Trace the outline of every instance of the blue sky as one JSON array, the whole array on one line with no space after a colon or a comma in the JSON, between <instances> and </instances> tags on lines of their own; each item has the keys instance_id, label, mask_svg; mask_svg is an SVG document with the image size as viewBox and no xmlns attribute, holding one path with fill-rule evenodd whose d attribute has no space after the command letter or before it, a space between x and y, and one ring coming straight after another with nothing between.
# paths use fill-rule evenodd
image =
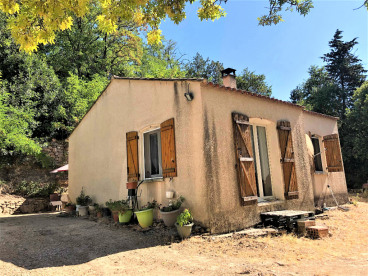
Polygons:
<instances>
[{"instance_id":1,"label":"blue sky","mask_svg":"<svg viewBox=\"0 0 368 276\"><path fill-rule=\"evenodd\" d=\"M223 6L228 16L215 21L201 21L197 18L195 5L189 5L186 10L187 18L177 26L167 19L161 26L165 38L176 41L180 53L185 54L185 58L190 59L198 52L205 57L222 62L225 67L232 67L239 73L246 67L259 74L265 74L267 83L272 85L273 97L285 100L289 99L290 91L308 77L307 69L312 65L324 65L321 56L329 51L328 43L332 38L337 28L343 31L343 40L347 41L357 37L359 43L355 48L355 54L361 59L364 66L368 70L368 12L364 7L358 10L353 10L362 4L364 0L356 0L344 1L314 0L314 7L308 15L304 17L295 12L285 12L283 17L285 21L277 25L269 27L258 26L257 17L265 14L268 1L258 0L230 0Z\"/></svg>"}]
</instances>

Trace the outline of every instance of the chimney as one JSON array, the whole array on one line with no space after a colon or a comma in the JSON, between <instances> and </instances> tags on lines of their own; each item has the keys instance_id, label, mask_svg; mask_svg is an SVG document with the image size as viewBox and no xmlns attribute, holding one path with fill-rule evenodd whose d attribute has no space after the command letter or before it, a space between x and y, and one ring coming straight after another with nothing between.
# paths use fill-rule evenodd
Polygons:
<instances>
[{"instance_id":1,"label":"chimney","mask_svg":"<svg viewBox=\"0 0 368 276\"><path fill-rule=\"evenodd\" d=\"M235 76L236 78L235 72L236 70L231 68L227 68L221 71L223 81L223 85L226 87L233 88L237 89L236 80Z\"/></svg>"}]
</instances>

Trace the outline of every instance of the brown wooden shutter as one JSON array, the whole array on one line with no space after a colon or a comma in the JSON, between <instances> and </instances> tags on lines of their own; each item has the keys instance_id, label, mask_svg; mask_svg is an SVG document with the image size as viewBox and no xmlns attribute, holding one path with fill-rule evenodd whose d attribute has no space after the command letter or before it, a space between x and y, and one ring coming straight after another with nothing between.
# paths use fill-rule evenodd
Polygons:
<instances>
[{"instance_id":1,"label":"brown wooden shutter","mask_svg":"<svg viewBox=\"0 0 368 276\"><path fill-rule=\"evenodd\" d=\"M127 181L130 182L134 182L139 180L139 176L138 149L138 132L134 131L130 132L129 131L126 135L127 157Z\"/></svg>"},{"instance_id":2,"label":"brown wooden shutter","mask_svg":"<svg viewBox=\"0 0 368 276\"><path fill-rule=\"evenodd\" d=\"M281 161L283 171L285 188L285 199L294 199L298 198L298 192L297 179L295 169L295 163L293 146L291 129L290 122L286 121L279 121L277 124L278 133L280 149L281 153L281 158L280 163Z\"/></svg>"},{"instance_id":3,"label":"brown wooden shutter","mask_svg":"<svg viewBox=\"0 0 368 276\"><path fill-rule=\"evenodd\" d=\"M161 123L161 142L162 164L162 169L163 177L173 177L177 176L176 150L175 145L175 137L174 122L174 118L173 118Z\"/></svg>"},{"instance_id":4,"label":"brown wooden shutter","mask_svg":"<svg viewBox=\"0 0 368 276\"><path fill-rule=\"evenodd\" d=\"M232 114L233 119L234 133L234 141L236 156L236 164L238 181L240 188L240 193L242 200L242 205L251 205L257 203L257 189L255 175L255 170L253 154L252 145L251 131L251 127L249 123L249 118L245 115L237 113Z\"/></svg>"},{"instance_id":5,"label":"brown wooden shutter","mask_svg":"<svg viewBox=\"0 0 368 276\"><path fill-rule=\"evenodd\" d=\"M339 172L343 171L343 165L340 146L338 134L332 134L323 137L323 141L325 149L327 165L327 168L328 172Z\"/></svg>"}]
</instances>

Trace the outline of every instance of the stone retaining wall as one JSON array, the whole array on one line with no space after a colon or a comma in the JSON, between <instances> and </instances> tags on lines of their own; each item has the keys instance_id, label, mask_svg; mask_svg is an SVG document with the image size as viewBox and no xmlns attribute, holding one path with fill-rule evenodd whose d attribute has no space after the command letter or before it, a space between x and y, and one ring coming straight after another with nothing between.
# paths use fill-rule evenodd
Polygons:
<instances>
[{"instance_id":1,"label":"stone retaining wall","mask_svg":"<svg viewBox=\"0 0 368 276\"><path fill-rule=\"evenodd\" d=\"M30 198L16 197L8 198L10 197L1 198L0 196L0 214L4 214L25 213L36 213L41 211L45 211L49 209L49 200L44 198Z\"/></svg>"}]
</instances>

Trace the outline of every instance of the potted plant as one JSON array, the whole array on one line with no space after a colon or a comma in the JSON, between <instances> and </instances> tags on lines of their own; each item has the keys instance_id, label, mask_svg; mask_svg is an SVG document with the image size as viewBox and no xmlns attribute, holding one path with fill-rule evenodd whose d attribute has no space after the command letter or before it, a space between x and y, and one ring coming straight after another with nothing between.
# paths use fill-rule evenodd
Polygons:
<instances>
[{"instance_id":1,"label":"potted plant","mask_svg":"<svg viewBox=\"0 0 368 276\"><path fill-rule=\"evenodd\" d=\"M119 212L121 208L121 201L112 201L111 199L105 203L106 207L110 210L114 221L117 222L119 221Z\"/></svg>"},{"instance_id":2,"label":"potted plant","mask_svg":"<svg viewBox=\"0 0 368 276\"><path fill-rule=\"evenodd\" d=\"M65 207L65 211L68 213L72 213L76 208L76 206L71 203L66 203Z\"/></svg>"},{"instance_id":3,"label":"potted plant","mask_svg":"<svg viewBox=\"0 0 368 276\"><path fill-rule=\"evenodd\" d=\"M176 226L180 237L184 239L189 237L191 233L193 224L193 219L192 215L188 209L185 209L177 218L177 220L175 224Z\"/></svg>"},{"instance_id":4,"label":"potted plant","mask_svg":"<svg viewBox=\"0 0 368 276\"><path fill-rule=\"evenodd\" d=\"M138 221L139 225L143 228L148 228L146 227L152 226L153 222L153 209L158 207L156 200L153 201L148 203L134 212L136 214Z\"/></svg>"},{"instance_id":5,"label":"potted plant","mask_svg":"<svg viewBox=\"0 0 368 276\"><path fill-rule=\"evenodd\" d=\"M101 206L97 203L95 203L93 204L95 213L97 218L102 218L102 206Z\"/></svg>"},{"instance_id":6,"label":"potted plant","mask_svg":"<svg viewBox=\"0 0 368 276\"><path fill-rule=\"evenodd\" d=\"M169 227L174 226L175 223L178 215L179 215L180 209L181 206L184 201L185 200L183 196L180 196L177 200L173 201L170 200L168 206L164 206L160 208L160 213L161 217L163 220L165 225Z\"/></svg>"},{"instance_id":7,"label":"potted plant","mask_svg":"<svg viewBox=\"0 0 368 276\"><path fill-rule=\"evenodd\" d=\"M88 215L88 205L92 203L92 199L87 195L85 195L83 187L79 196L78 196L76 200L77 204L77 212L78 212L80 216L84 216Z\"/></svg>"},{"instance_id":8,"label":"potted plant","mask_svg":"<svg viewBox=\"0 0 368 276\"><path fill-rule=\"evenodd\" d=\"M129 205L129 204L128 200L122 200L120 201L119 216L119 223L128 223L131 219L133 211L132 210Z\"/></svg>"}]
</instances>

